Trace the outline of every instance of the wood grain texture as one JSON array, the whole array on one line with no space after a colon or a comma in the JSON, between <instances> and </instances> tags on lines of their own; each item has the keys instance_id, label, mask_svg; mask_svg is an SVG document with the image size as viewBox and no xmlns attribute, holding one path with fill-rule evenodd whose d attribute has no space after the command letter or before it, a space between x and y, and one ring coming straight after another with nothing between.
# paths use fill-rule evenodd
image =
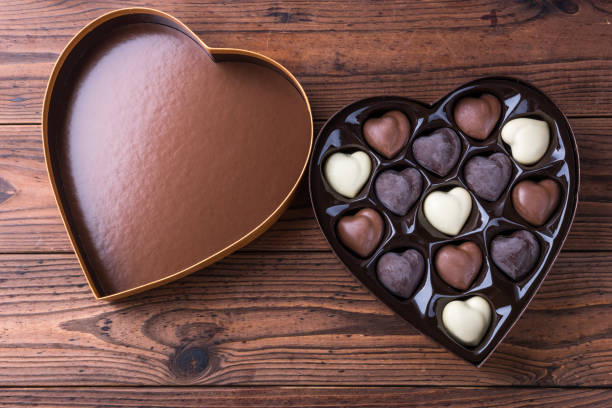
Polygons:
<instances>
[{"instance_id":1,"label":"wood grain texture","mask_svg":"<svg viewBox=\"0 0 612 408\"><path fill-rule=\"evenodd\" d=\"M579 253L563 253L528 310L485 366L479 370L455 357L396 316L362 287L331 253L257 253L239 252L199 273L141 295L110 304L94 301L73 255L0 255L0 384L5 386L94 385L257 385L274 384L297 385L344 384L441 386L498 385L612 386L612 330L609 319L612 308L612 252L594 253L587 258Z\"/></svg>"},{"instance_id":2,"label":"wood grain texture","mask_svg":"<svg viewBox=\"0 0 612 408\"><path fill-rule=\"evenodd\" d=\"M385 387L381 388L372 387L354 388L337 387L317 388L278 388L268 387L246 388L210 388L206 387L188 388L155 387L151 388L86 388L0 389L0 407L76 408L97 407L125 407L146 406L151 408L194 407L289 407L338 407L357 406L361 408L390 407L439 407L446 406L472 408L484 407L489 408L501 407L512 408L537 407L541 408L576 407L591 408L608 407L612 396L612 389L557 389L553 388L519 389L506 387L489 389L477 388L458 388L442 387L434 389Z\"/></svg>"},{"instance_id":3,"label":"wood grain texture","mask_svg":"<svg viewBox=\"0 0 612 408\"><path fill-rule=\"evenodd\" d=\"M189 0L65 1L2 0L0 7L0 407L185 406L322 406L609 407L612 400L612 196L610 164L612 160L612 7L607 0L451 1L309 1L245 0L226 2ZM191 27L208 45L251 49L275 58L298 76L310 98L317 132L327 118L344 105L371 95L394 94L432 102L464 82L486 75L509 75L529 81L548 94L568 116L579 143L582 171L581 199L574 224L563 252L526 313L483 369L475 369L431 342L381 304L335 259L315 222L304 182L290 209L273 228L240 252L205 270L167 286L113 304L94 301L70 247L49 187L43 160L39 126L43 91L55 60L70 38L89 21L112 9L132 6L154 7L173 14ZM312 385L352 386L317 388Z\"/></svg>"},{"instance_id":4,"label":"wood grain texture","mask_svg":"<svg viewBox=\"0 0 612 408\"><path fill-rule=\"evenodd\" d=\"M71 251L71 247L57 210L45 169L39 125L22 126L0 126L0 252L30 252ZM568 240L564 247L567 250L612 250L612 192L609 167L612 160L612 119L602 118L575 118L570 121L578 142L582 165L580 201L576 218ZM248 246L249 250L295 251L328 250L329 247L316 223L309 201L306 182L303 183L291 207L267 233ZM595 235L599 238L594 242L590 238Z\"/></svg>"},{"instance_id":5,"label":"wood grain texture","mask_svg":"<svg viewBox=\"0 0 612 408\"><path fill-rule=\"evenodd\" d=\"M73 35L92 19L115 8L143 5L157 7L174 15L186 23L211 46L244 48L263 53L277 60L294 72L310 96L315 118L325 119L341 106L363 97L384 94L397 94L431 102L468 80L487 75L511 75L530 81L547 93L569 115L609 115L612 104L612 57L609 44L612 37L611 8L607 2L541 1L501 2L497 1L403 2L317 2L243 1L226 3L190 1L97 1L29 2L4 0L0 18L0 123L40 123L41 103L48 76L58 55Z\"/></svg>"}]
</instances>

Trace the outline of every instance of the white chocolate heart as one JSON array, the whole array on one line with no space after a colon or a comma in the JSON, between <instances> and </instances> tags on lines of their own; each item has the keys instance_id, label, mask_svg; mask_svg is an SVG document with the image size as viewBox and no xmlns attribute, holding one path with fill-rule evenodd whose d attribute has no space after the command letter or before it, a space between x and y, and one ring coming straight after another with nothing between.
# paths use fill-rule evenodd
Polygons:
<instances>
[{"instance_id":1,"label":"white chocolate heart","mask_svg":"<svg viewBox=\"0 0 612 408\"><path fill-rule=\"evenodd\" d=\"M324 168L325 177L330 186L338 193L348 198L352 198L357 195L370 176L371 168L371 161L369 156L363 151L358 151L351 154L337 152L331 155L326 161Z\"/></svg>"},{"instance_id":2,"label":"white chocolate heart","mask_svg":"<svg viewBox=\"0 0 612 408\"><path fill-rule=\"evenodd\" d=\"M462 300L455 300L448 303L444 308L442 314L442 323L451 336L461 343L467 346L475 346L479 344L488 330L491 320L492 311L489 302L480 296L474 296L464 301Z\"/></svg>"},{"instance_id":3,"label":"white chocolate heart","mask_svg":"<svg viewBox=\"0 0 612 408\"><path fill-rule=\"evenodd\" d=\"M510 146L512 155L517 162L527 165L533 164L540 160L547 151L550 141L550 130L547 122L540 120L525 118L520 118L509 121L505 124L501 131L502 140Z\"/></svg>"},{"instance_id":4,"label":"white chocolate heart","mask_svg":"<svg viewBox=\"0 0 612 408\"><path fill-rule=\"evenodd\" d=\"M429 194L426 198L423 205L424 215L431 225L438 230L448 235L458 235L470 214L472 206L472 202L470 194L463 187L456 187L447 192L439 191L435 191Z\"/></svg>"}]
</instances>

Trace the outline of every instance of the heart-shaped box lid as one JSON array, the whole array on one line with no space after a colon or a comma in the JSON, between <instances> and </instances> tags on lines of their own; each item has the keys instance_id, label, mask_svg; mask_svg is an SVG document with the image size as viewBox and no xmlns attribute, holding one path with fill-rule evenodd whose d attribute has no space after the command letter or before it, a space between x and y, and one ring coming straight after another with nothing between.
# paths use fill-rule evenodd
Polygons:
<instances>
[{"instance_id":1,"label":"heart-shaped box lid","mask_svg":"<svg viewBox=\"0 0 612 408\"><path fill-rule=\"evenodd\" d=\"M294 76L279 63L258 53L237 49L209 47L178 19L157 10L131 7L111 12L91 22L74 37L60 55L49 80L43 107L43 140L47 169L60 212L83 271L96 298L114 299L137 293L172 281L205 267L247 244L271 226L286 208L306 168L312 145L313 133L312 115L306 94Z\"/></svg>"}]
</instances>

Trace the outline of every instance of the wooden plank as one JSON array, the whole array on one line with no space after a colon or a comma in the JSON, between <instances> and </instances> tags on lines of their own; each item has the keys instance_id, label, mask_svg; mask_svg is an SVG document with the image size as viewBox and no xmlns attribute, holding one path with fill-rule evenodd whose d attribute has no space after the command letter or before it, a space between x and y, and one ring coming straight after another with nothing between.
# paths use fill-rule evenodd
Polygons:
<instances>
[{"instance_id":1,"label":"wooden plank","mask_svg":"<svg viewBox=\"0 0 612 408\"><path fill-rule=\"evenodd\" d=\"M292 253L236 253L204 271L171 284L122 301L107 303L94 301L73 255L0 255L0 386L207 385L355 385L485 386L498 385L581 386L612 386L612 335L609 319L612 308L612 253L563 253L528 310L484 367L478 370L447 352L392 313L357 282L330 252Z\"/></svg>"},{"instance_id":2,"label":"wooden plank","mask_svg":"<svg viewBox=\"0 0 612 408\"><path fill-rule=\"evenodd\" d=\"M602 252L564 252L525 315L484 368L477 370L452 356L391 313L352 277L332 254L314 220L304 184L290 209L274 227L244 250L189 278L135 297L110 304L94 301L72 253L54 204L44 169L38 126L44 87L56 57L71 37L87 22L111 9L145 4L141 1L42 1L4 0L0 12L0 406L446 406L609 406L612 399L612 334L609 322L612 302L612 191L610 187L612 80L610 4L602 0L504 3L492 0L401 2L348 1L288 2L245 0L223 4L190 0L160 0L154 6L178 16L210 45L256 50L281 61L299 77L310 97L317 127L342 105L370 95L399 94L431 102L462 83L483 75L512 75L531 81L550 95L569 116L578 138L582 160L582 200L565 250ZM271 385L384 385L379 388L267 387ZM237 388L215 388L210 385L241 385ZM5 387L34 386L43 388L22 389Z\"/></svg>"},{"instance_id":3,"label":"wooden plank","mask_svg":"<svg viewBox=\"0 0 612 408\"><path fill-rule=\"evenodd\" d=\"M612 389L578 389L501 387L492 389L439 387L433 388L387 387L362 387L358 388L332 387L299 388L293 387L218 388L204 387L166 387L144 388L122 387L118 388L44 388L30 389L16 388L0 389L0 407L103 407L128 407L141 406L165 408L180 407L271 407L347 407L351 406L366 407L436 407L447 406L472 408L477 407L502 407L513 408L537 406L541 408L580 407L590 408L608 407L612 396Z\"/></svg>"},{"instance_id":4,"label":"wooden plank","mask_svg":"<svg viewBox=\"0 0 612 408\"><path fill-rule=\"evenodd\" d=\"M0 126L0 252L34 252L71 251L70 245L57 211L45 169L39 125L21 126ZM612 121L608 119L573 118L571 122L577 138L581 155L582 171L581 201L573 228L565 248L571 250L612 250L612 194L609 165L612 160ZM248 250L325 250L329 248L314 219L308 198L306 183L302 183L301 188L291 207L274 227L249 246ZM593 236L599 237L595 242Z\"/></svg>"},{"instance_id":5,"label":"wooden plank","mask_svg":"<svg viewBox=\"0 0 612 408\"><path fill-rule=\"evenodd\" d=\"M382 7L375 1L332 1L324 0L314 3L305 0L286 2L241 0L231 4L208 0L159 0L155 5L161 9L176 16L199 32L213 33L220 32L240 33L270 31L284 33L288 31L305 32L344 32L365 31L375 33L382 31L433 30L431 20L435 19L439 27L450 31L462 29L494 28L501 29L535 21L545 25L537 31L546 38L552 34L543 27L577 35L585 34L572 32L572 27L556 27L557 20L572 16L567 25L598 23L606 23L605 17L611 10L606 1L594 0L585 5L583 1L551 4L538 3L530 4L505 4L501 10L497 1L425 1L413 4L398 1L389 2ZM107 11L123 7L147 6L145 1L91 0L86 4L73 0L60 2L40 1L35 4L21 0L4 0L0 35L13 35L30 28L32 33L48 36L50 27L56 35L72 35L74 30ZM504 46L498 52L506 55L512 52ZM595 27L590 29L590 33L598 33ZM578 54L585 49L575 49Z\"/></svg>"},{"instance_id":6,"label":"wooden plank","mask_svg":"<svg viewBox=\"0 0 612 408\"><path fill-rule=\"evenodd\" d=\"M157 7L173 14L189 25L211 46L239 47L261 52L280 61L296 74L310 96L315 117L323 120L346 103L368 96L380 94L399 94L431 102L468 80L485 75L511 75L530 81L548 93L568 115L609 115L612 104L612 61L609 49L611 35L609 6L602 2L587 3L559 2L522 2L501 7L498 1L418 2L397 2L385 4L342 1L302 2L291 3L246 1L237 3L163 1L155 3ZM140 2L71 1L60 2L4 2L0 20L0 107L0 123L39 123L43 92L54 62L71 37L92 19L115 8L144 4Z\"/></svg>"}]
</instances>

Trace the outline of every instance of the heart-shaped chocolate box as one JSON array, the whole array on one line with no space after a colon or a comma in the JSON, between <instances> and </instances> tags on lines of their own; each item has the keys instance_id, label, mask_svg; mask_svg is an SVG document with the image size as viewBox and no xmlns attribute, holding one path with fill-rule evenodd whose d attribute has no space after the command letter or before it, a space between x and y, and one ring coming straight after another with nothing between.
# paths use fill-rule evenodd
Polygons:
<instances>
[{"instance_id":1,"label":"heart-shaped chocolate box","mask_svg":"<svg viewBox=\"0 0 612 408\"><path fill-rule=\"evenodd\" d=\"M250 51L207 47L192 31L175 18L156 10L136 8L113 11L95 20L76 35L59 57L50 79L43 108L43 138L47 167L58 205L73 246L92 290L97 298L114 299L155 287L200 269L245 245L266 230L285 209L307 165L312 143L312 118L306 94L290 72L273 60Z\"/></svg>"},{"instance_id":2,"label":"heart-shaped chocolate box","mask_svg":"<svg viewBox=\"0 0 612 408\"><path fill-rule=\"evenodd\" d=\"M537 291L559 252L569 231L578 201L579 179L579 163L575 139L565 116L545 95L529 84L511 78L483 78L462 86L430 106L408 98L384 96L360 100L341 109L324 125L315 141L309 172L310 194L317 220L327 240L338 257L357 278L391 309L426 334L457 355L476 365L481 365L499 344L519 318ZM441 312L450 301L466 299L474 295L481 295L490 303L493 313L488 331L476 347L468 347L453 339L441 321ZM517 282L502 272L490 258L490 244L495 235L505 236L517 230L526 230L534 234L540 246L539 260L529 273ZM512 205L511 190L521 180L550 178L561 186L561 200L555 211L544 225L537 227L531 225L518 214ZM465 188L472 198L472 209L461 231L455 236L448 236L432 227L423 213L423 202L429 193L439 189L446 190L458 186ZM481 270L471 287L464 291L452 287L441 279L434 266L433 257L443 245L472 241L479 246L483 256ZM532 165L519 164L512 156L510 147L501 140L500 130L510 120L523 117L534 118L548 122L551 138L548 149L541 159ZM470 191L465 179L464 168L467 161L477 155L486 156L502 151L512 162L510 182L496 201L486 201ZM425 260L425 275L409 298L396 297L377 278L377 261L387 252L399 253L407 249L415 249ZM390 169L400 171L407 168L415 168L423 175L423 185L419 198L406 215L397 215L386 208L376 195L374 185L381 172ZM386 226L383 237L376 249L368 257L360 257L342 243L336 233L337 222L344 216L351 215L364 208L374 208L382 217ZM337 193L327 182L324 171L325 159L337 152L352 153L356 151L366 152L371 159L372 169L368 180L355 198L347 198ZM442 128L451 128L460 136L461 150L458 161L446 176L442 177L420 165L415 159L412 149L414 140ZM460 98L491 94L501 101L501 116L488 138L479 140L466 136L454 120L453 109ZM368 144L363 135L363 125L369 118L376 118L390 111L402 111L409 120L412 128L407 145L391 159L382 156Z\"/></svg>"}]
</instances>

